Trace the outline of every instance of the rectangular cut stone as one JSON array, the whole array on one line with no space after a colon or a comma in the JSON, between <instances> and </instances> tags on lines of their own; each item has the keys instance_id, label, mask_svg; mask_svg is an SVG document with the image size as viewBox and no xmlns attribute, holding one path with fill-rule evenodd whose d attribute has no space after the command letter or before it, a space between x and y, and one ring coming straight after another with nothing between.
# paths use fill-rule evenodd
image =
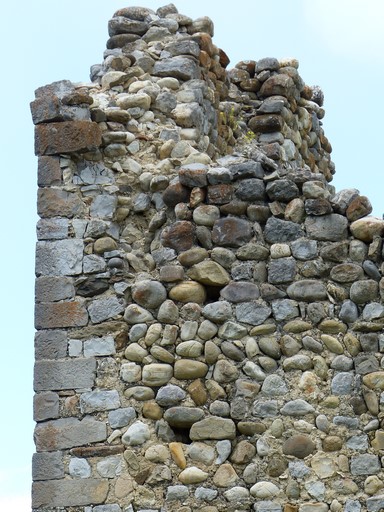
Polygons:
<instances>
[{"instance_id":1,"label":"rectangular cut stone","mask_svg":"<svg viewBox=\"0 0 384 512\"><path fill-rule=\"evenodd\" d=\"M60 165L60 159L57 157L45 156L41 156L38 160L38 186L42 187L62 184L62 173Z\"/></svg>"},{"instance_id":2,"label":"rectangular cut stone","mask_svg":"<svg viewBox=\"0 0 384 512\"><path fill-rule=\"evenodd\" d=\"M62 121L61 107L61 103L57 96L53 94L46 94L30 103L30 107L32 116L33 123L36 124L58 121Z\"/></svg>"},{"instance_id":3,"label":"rectangular cut stone","mask_svg":"<svg viewBox=\"0 0 384 512\"><path fill-rule=\"evenodd\" d=\"M110 336L99 338L93 338L84 342L84 356L87 357L100 356L111 355L116 353L114 338Z\"/></svg>"},{"instance_id":4,"label":"rectangular cut stone","mask_svg":"<svg viewBox=\"0 0 384 512\"><path fill-rule=\"evenodd\" d=\"M59 479L64 478L64 470L63 457L62 452L59 451L55 452L45 452L37 453L33 454L32 463L32 477L34 481Z\"/></svg>"},{"instance_id":5,"label":"rectangular cut stone","mask_svg":"<svg viewBox=\"0 0 384 512\"><path fill-rule=\"evenodd\" d=\"M60 330L42 330L35 334L35 360L46 359L61 359L67 356L67 336L66 331Z\"/></svg>"},{"instance_id":6,"label":"rectangular cut stone","mask_svg":"<svg viewBox=\"0 0 384 512\"><path fill-rule=\"evenodd\" d=\"M78 358L80 359L68 360L50 361L44 360L35 362L34 379L34 387L35 391L42 391L70 389L89 388L93 386L96 368L96 359Z\"/></svg>"},{"instance_id":7,"label":"rectangular cut stone","mask_svg":"<svg viewBox=\"0 0 384 512\"><path fill-rule=\"evenodd\" d=\"M62 122L36 125L35 130L35 155L53 155L63 153L68 153L82 151L89 151L97 149L101 144L101 130L97 123L86 121L68 121Z\"/></svg>"},{"instance_id":8,"label":"rectangular cut stone","mask_svg":"<svg viewBox=\"0 0 384 512\"><path fill-rule=\"evenodd\" d=\"M42 276L36 279L35 286L35 296L36 302L52 302L74 298L75 294L75 289L73 283L73 279L65 277Z\"/></svg>"},{"instance_id":9,"label":"rectangular cut stone","mask_svg":"<svg viewBox=\"0 0 384 512\"><path fill-rule=\"evenodd\" d=\"M84 246L83 240L71 239L66 240L50 241L43 241L37 242L36 251L36 275L66 276L78 275L82 273L83 250Z\"/></svg>"},{"instance_id":10,"label":"rectangular cut stone","mask_svg":"<svg viewBox=\"0 0 384 512\"><path fill-rule=\"evenodd\" d=\"M107 437L107 429L105 423L89 417L85 418L81 421L76 418L66 418L44 422L36 426L34 436L37 451L54 451L72 448L98 442L104 441Z\"/></svg>"},{"instance_id":11,"label":"rectangular cut stone","mask_svg":"<svg viewBox=\"0 0 384 512\"><path fill-rule=\"evenodd\" d=\"M38 190L37 205L37 211L39 216L43 218L62 217L73 218L71 217L82 215L85 210L85 205L77 193L54 188L41 188Z\"/></svg>"},{"instance_id":12,"label":"rectangular cut stone","mask_svg":"<svg viewBox=\"0 0 384 512\"><path fill-rule=\"evenodd\" d=\"M33 401L33 417L35 421L44 421L48 419L55 419L59 417L59 394L49 391L36 394Z\"/></svg>"},{"instance_id":13,"label":"rectangular cut stone","mask_svg":"<svg viewBox=\"0 0 384 512\"><path fill-rule=\"evenodd\" d=\"M117 390L101 390L97 389L92 391L81 394L80 400L80 404L81 412L85 414L91 413L97 411L103 411L120 408L120 401L119 394Z\"/></svg>"},{"instance_id":14,"label":"rectangular cut stone","mask_svg":"<svg viewBox=\"0 0 384 512\"><path fill-rule=\"evenodd\" d=\"M54 218L52 219L40 219L37 224L37 236L38 240L56 240L65 239L68 237L69 229L69 220L65 218Z\"/></svg>"},{"instance_id":15,"label":"rectangular cut stone","mask_svg":"<svg viewBox=\"0 0 384 512\"><path fill-rule=\"evenodd\" d=\"M87 325L88 319L88 314L83 304L77 301L73 301L69 302L45 303L35 304L35 325L36 329L52 329L68 327L79 327Z\"/></svg>"},{"instance_id":16,"label":"rectangular cut stone","mask_svg":"<svg viewBox=\"0 0 384 512\"><path fill-rule=\"evenodd\" d=\"M90 505L103 503L107 496L109 485L107 480L95 479L88 479L66 480L56 480L40 482L34 482L32 489L32 508L61 507L73 507Z\"/></svg>"}]
</instances>

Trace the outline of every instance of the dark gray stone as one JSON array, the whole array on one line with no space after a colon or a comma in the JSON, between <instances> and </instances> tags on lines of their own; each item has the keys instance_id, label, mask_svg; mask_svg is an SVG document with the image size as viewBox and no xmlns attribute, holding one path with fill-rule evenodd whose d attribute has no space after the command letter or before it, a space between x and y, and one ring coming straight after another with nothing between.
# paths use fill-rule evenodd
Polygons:
<instances>
[{"instance_id":1,"label":"dark gray stone","mask_svg":"<svg viewBox=\"0 0 384 512\"><path fill-rule=\"evenodd\" d=\"M305 221L305 227L308 237L322 241L339 241L347 238L348 234L348 221L344 216L336 214L331 214L318 217L307 217Z\"/></svg>"},{"instance_id":2,"label":"dark gray stone","mask_svg":"<svg viewBox=\"0 0 384 512\"><path fill-rule=\"evenodd\" d=\"M247 201L254 201L263 200L265 196L265 186L263 180L254 178L249 179L244 179L239 182L239 185L236 191L236 195L240 200Z\"/></svg>"},{"instance_id":3,"label":"dark gray stone","mask_svg":"<svg viewBox=\"0 0 384 512\"><path fill-rule=\"evenodd\" d=\"M240 247L250 241L252 237L252 228L251 223L243 219L232 217L225 217L227 218L222 218L216 221L213 227L212 234L212 240L214 244L225 247Z\"/></svg>"},{"instance_id":4,"label":"dark gray stone","mask_svg":"<svg viewBox=\"0 0 384 512\"><path fill-rule=\"evenodd\" d=\"M35 391L43 391L73 389L91 388L94 382L96 367L96 360L93 358L78 358L80 359L55 361L43 360L35 362L34 381L34 387Z\"/></svg>"},{"instance_id":5,"label":"dark gray stone","mask_svg":"<svg viewBox=\"0 0 384 512\"><path fill-rule=\"evenodd\" d=\"M272 243L276 243L293 241L299 238L303 237L304 233L300 226L294 222L278 219L274 217L270 217L267 221L265 226L264 235L267 242Z\"/></svg>"},{"instance_id":6,"label":"dark gray stone","mask_svg":"<svg viewBox=\"0 0 384 512\"><path fill-rule=\"evenodd\" d=\"M252 325L260 325L271 315L272 311L270 307L262 303L257 302L253 301L254 302L245 302L236 306L236 318L238 321L246 323Z\"/></svg>"},{"instance_id":7,"label":"dark gray stone","mask_svg":"<svg viewBox=\"0 0 384 512\"><path fill-rule=\"evenodd\" d=\"M368 276L376 281L380 281L380 280L382 276L379 270L374 262L370 260L365 260L362 265L363 269Z\"/></svg>"},{"instance_id":8,"label":"dark gray stone","mask_svg":"<svg viewBox=\"0 0 384 512\"><path fill-rule=\"evenodd\" d=\"M45 480L52 480L64 478L64 468L63 457L62 452L58 451L58 452L48 452L37 453L33 454L32 461L32 478L34 481Z\"/></svg>"},{"instance_id":9,"label":"dark gray stone","mask_svg":"<svg viewBox=\"0 0 384 512\"><path fill-rule=\"evenodd\" d=\"M260 295L258 286L250 282L240 282L233 282L229 284L221 290L220 295L225 299L233 303L237 303L242 302L251 301L259 298Z\"/></svg>"},{"instance_id":10,"label":"dark gray stone","mask_svg":"<svg viewBox=\"0 0 384 512\"><path fill-rule=\"evenodd\" d=\"M41 359L61 359L67 356L67 332L63 330L53 330L41 330L35 333L35 358L37 361Z\"/></svg>"},{"instance_id":11,"label":"dark gray stone","mask_svg":"<svg viewBox=\"0 0 384 512\"><path fill-rule=\"evenodd\" d=\"M287 258L272 259L269 264L268 269L268 282L272 284L278 284L287 283L293 281L295 277L296 273L296 262L294 258L289 257Z\"/></svg>"},{"instance_id":12,"label":"dark gray stone","mask_svg":"<svg viewBox=\"0 0 384 512\"><path fill-rule=\"evenodd\" d=\"M235 163L228 166L233 180L240 180L251 178L264 178L264 170L260 162L252 161L247 161L243 162Z\"/></svg>"},{"instance_id":13,"label":"dark gray stone","mask_svg":"<svg viewBox=\"0 0 384 512\"><path fill-rule=\"evenodd\" d=\"M340 310L339 317L342 321L348 323L352 323L356 321L359 315L358 307L357 306L354 302L350 300L346 300L342 305Z\"/></svg>"},{"instance_id":14,"label":"dark gray stone","mask_svg":"<svg viewBox=\"0 0 384 512\"><path fill-rule=\"evenodd\" d=\"M286 321L295 318L299 316L299 310L297 302L289 299L285 299L281 300L277 300L272 303L272 307L273 315L277 321Z\"/></svg>"},{"instance_id":15,"label":"dark gray stone","mask_svg":"<svg viewBox=\"0 0 384 512\"><path fill-rule=\"evenodd\" d=\"M277 201L288 202L295 198L299 196L299 190L296 184L292 181L288 179L278 179L267 184L266 191L271 201Z\"/></svg>"},{"instance_id":16,"label":"dark gray stone","mask_svg":"<svg viewBox=\"0 0 384 512\"><path fill-rule=\"evenodd\" d=\"M287 292L289 297L296 300L309 302L325 300L327 297L327 293L325 285L321 281L306 279L294 282L288 287Z\"/></svg>"}]
</instances>

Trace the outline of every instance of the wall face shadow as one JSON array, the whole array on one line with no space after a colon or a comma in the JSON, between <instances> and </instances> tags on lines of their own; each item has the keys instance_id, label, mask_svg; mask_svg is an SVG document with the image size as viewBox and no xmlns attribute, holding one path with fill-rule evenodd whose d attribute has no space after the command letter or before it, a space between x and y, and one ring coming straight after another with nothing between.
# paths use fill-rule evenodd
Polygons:
<instances>
[{"instance_id":1,"label":"wall face shadow","mask_svg":"<svg viewBox=\"0 0 384 512\"><path fill-rule=\"evenodd\" d=\"M213 24L209 18L189 19L171 4L155 12L142 7L121 8L109 22L109 38L102 65L91 66L92 83L77 85L65 80L38 89L31 107L35 130L35 150L38 157L38 239L36 255L36 314L34 408L36 453L33 458L33 509L37 512L60 510L70 512L198 511L308 512L378 510L384 509L382 456L384 433L381 423L381 396L384 385L382 365L384 315L382 270L384 221L370 216L371 202L354 188L336 192L330 184L335 171L330 155L332 149L323 131L323 94L319 88L306 86L298 72L298 61L269 58L241 62L228 71L228 57L212 42Z\"/></svg>"}]
</instances>

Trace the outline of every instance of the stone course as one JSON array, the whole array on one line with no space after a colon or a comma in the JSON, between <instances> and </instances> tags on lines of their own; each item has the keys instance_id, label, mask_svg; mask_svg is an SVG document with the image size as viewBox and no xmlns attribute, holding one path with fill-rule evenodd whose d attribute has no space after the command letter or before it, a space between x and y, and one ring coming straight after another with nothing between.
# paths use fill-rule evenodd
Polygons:
<instances>
[{"instance_id":1,"label":"stone course","mask_svg":"<svg viewBox=\"0 0 384 512\"><path fill-rule=\"evenodd\" d=\"M34 512L196 512L302 512L383 510L384 305L383 252L384 221L371 216L370 200L351 187L337 192L331 184L335 168L330 156L332 149L323 129L323 93L319 87L304 85L295 59L264 58L240 61L230 70L227 54L213 43L214 24L207 16L192 20L170 4L153 11L143 7L125 7L116 12L108 24L109 37L102 63L91 67L91 83L77 85L65 80L39 88L31 105L38 169L38 211L40 219L37 225L34 408L36 452L32 464Z\"/></svg>"}]
</instances>

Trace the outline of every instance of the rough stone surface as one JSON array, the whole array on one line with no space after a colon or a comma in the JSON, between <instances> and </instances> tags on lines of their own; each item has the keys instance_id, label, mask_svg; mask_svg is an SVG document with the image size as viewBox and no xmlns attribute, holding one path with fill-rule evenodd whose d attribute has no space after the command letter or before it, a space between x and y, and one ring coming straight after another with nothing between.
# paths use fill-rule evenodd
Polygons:
<instances>
[{"instance_id":1,"label":"rough stone surface","mask_svg":"<svg viewBox=\"0 0 384 512\"><path fill-rule=\"evenodd\" d=\"M324 133L324 95L319 87L304 85L296 59L261 58L239 62L228 70L229 58L215 43L213 22L207 17L189 18L169 4L154 11L143 7L120 8L108 22L109 38L101 63L91 67L91 82L74 84L66 79L37 89L31 107L38 161L36 280L34 417L36 452L33 458L33 504L35 512L113 512L196 511L354 512L384 509L383 488L384 321L383 220L372 217L370 200L353 188L338 191L330 183L336 168L331 160L332 147ZM270 17L256 16L254 25L270 23L272 38L276 9Z\"/></svg>"}]
</instances>

